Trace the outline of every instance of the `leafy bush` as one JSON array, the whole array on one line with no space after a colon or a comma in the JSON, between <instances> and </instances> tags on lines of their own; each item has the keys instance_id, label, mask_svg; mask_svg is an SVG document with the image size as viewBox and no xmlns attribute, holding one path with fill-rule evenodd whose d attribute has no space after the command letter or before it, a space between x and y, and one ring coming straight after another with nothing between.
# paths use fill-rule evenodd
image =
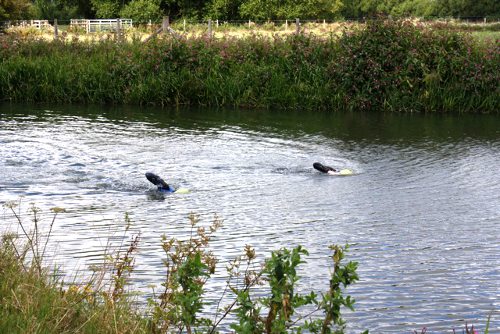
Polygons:
<instances>
[{"instance_id":1,"label":"leafy bush","mask_svg":"<svg viewBox=\"0 0 500 334\"><path fill-rule=\"evenodd\" d=\"M154 22L161 21L163 15L161 10L159 1L141 0L133 0L124 6L120 11L120 16L124 18L128 18L132 19L134 23L147 23L151 20Z\"/></svg>"},{"instance_id":2,"label":"leafy bush","mask_svg":"<svg viewBox=\"0 0 500 334\"><path fill-rule=\"evenodd\" d=\"M480 110L498 110L498 88L500 60L498 49L482 50L475 45L471 38L465 35L444 30L436 31L422 27L416 27L409 21L384 21L376 20L368 22L366 29L345 33L339 41L339 53L330 65L330 73L339 80L333 83L332 90L343 92L344 102L353 110L381 110L436 111L472 111L476 108Z\"/></svg>"}]
</instances>

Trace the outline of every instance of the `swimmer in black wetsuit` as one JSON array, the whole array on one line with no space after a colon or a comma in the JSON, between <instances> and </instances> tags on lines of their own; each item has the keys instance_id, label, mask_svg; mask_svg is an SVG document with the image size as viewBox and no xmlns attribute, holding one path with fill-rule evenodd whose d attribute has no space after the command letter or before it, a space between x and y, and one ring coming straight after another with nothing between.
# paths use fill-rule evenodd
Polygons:
<instances>
[{"instance_id":1,"label":"swimmer in black wetsuit","mask_svg":"<svg viewBox=\"0 0 500 334\"><path fill-rule=\"evenodd\" d=\"M313 163L314 170L315 169L323 173L331 174L340 172L338 170L329 166L326 166L318 162Z\"/></svg>"},{"instance_id":2,"label":"swimmer in black wetsuit","mask_svg":"<svg viewBox=\"0 0 500 334\"><path fill-rule=\"evenodd\" d=\"M148 172L144 174L148 180L156 186L157 186L159 191L162 192L174 192L175 190L170 186L161 178L157 175L153 173L149 172Z\"/></svg>"}]
</instances>

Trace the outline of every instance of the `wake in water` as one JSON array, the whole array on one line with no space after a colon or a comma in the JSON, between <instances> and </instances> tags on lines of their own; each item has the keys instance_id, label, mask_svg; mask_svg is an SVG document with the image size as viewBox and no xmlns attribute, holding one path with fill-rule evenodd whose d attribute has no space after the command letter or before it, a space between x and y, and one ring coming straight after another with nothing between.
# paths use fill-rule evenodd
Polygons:
<instances>
[{"instance_id":1,"label":"wake in water","mask_svg":"<svg viewBox=\"0 0 500 334\"><path fill-rule=\"evenodd\" d=\"M274 169L273 168L272 173L282 174L286 175L288 174L307 175L311 173L311 171L309 168L303 167L292 167L294 168L286 167L278 167Z\"/></svg>"}]
</instances>

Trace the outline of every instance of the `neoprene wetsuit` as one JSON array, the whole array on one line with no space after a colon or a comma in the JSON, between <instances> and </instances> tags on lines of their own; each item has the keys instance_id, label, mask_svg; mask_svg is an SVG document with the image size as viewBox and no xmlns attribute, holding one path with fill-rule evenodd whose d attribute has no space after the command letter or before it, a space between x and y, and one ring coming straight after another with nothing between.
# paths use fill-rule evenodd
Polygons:
<instances>
[{"instance_id":1,"label":"neoprene wetsuit","mask_svg":"<svg viewBox=\"0 0 500 334\"><path fill-rule=\"evenodd\" d=\"M324 173L333 172L337 172L339 171L329 166L326 166L318 162L314 162L313 165L314 169L318 170L319 171Z\"/></svg>"},{"instance_id":2,"label":"neoprene wetsuit","mask_svg":"<svg viewBox=\"0 0 500 334\"><path fill-rule=\"evenodd\" d=\"M167 184L164 180L154 173L148 172L144 174L148 180L156 186L158 187L158 191L162 192L169 193L175 192L175 189Z\"/></svg>"}]
</instances>

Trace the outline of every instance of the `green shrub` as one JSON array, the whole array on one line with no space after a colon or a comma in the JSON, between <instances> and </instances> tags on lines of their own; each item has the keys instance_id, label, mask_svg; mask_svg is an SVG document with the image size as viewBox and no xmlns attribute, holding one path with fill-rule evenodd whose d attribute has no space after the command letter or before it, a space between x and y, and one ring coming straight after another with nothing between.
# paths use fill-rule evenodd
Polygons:
<instances>
[{"instance_id":1,"label":"green shrub","mask_svg":"<svg viewBox=\"0 0 500 334\"><path fill-rule=\"evenodd\" d=\"M352 110L462 111L498 111L499 88L497 83L500 79L500 60L498 49L480 50L468 36L443 30L437 31L415 27L411 22L395 21L370 21L365 29L352 33L345 33L339 41L339 53L330 65L330 73L339 80L333 83L332 90L344 93L344 103Z\"/></svg>"}]
</instances>

